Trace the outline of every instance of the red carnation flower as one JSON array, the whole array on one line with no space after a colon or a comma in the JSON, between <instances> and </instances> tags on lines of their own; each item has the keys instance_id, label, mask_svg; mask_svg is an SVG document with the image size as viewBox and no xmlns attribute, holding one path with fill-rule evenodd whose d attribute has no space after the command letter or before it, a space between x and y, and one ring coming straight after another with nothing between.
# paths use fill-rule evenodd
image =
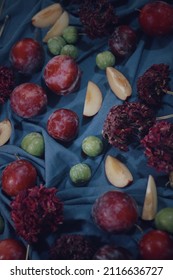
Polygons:
<instances>
[{"instance_id":1,"label":"red carnation flower","mask_svg":"<svg viewBox=\"0 0 173 280\"><path fill-rule=\"evenodd\" d=\"M15 86L15 79L13 71L9 68L4 66L0 66L0 104L2 104L9 98L11 93Z\"/></svg>"},{"instance_id":2,"label":"red carnation flower","mask_svg":"<svg viewBox=\"0 0 173 280\"><path fill-rule=\"evenodd\" d=\"M114 8L111 3L110 4L108 0L98 0L94 1L90 0L84 0L84 3L82 4L81 5L79 13L80 20L84 27L84 30L89 37L93 39L99 37L103 37L111 33L114 29L118 21L118 19L116 15L115 16Z\"/></svg>"},{"instance_id":3,"label":"red carnation flower","mask_svg":"<svg viewBox=\"0 0 173 280\"><path fill-rule=\"evenodd\" d=\"M55 243L52 247L50 251L51 257L52 259L61 260L87 260L92 259L92 257L95 251L94 247L90 239L80 234L76 234L69 235L71 234L65 234L58 238Z\"/></svg>"},{"instance_id":4,"label":"red carnation flower","mask_svg":"<svg viewBox=\"0 0 173 280\"><path fill-rule=\"evenodd\" d=\"M141 142L145 149L145 155L147 156L148 160L148 164L152 167L153 167L158 171L169 173L173 170L173 124L170 123L166 121L159 121L161 122L156 122L149 130L148 134L141 141Z\"/></svg>"},{"instance_id":5,"label":"red carnation flower","mask_svg":"<svg viewBox=\"0 0 173 280\"><path fill-rule=\"evenodd\" d=\"M157 107L161 106L162 99L164 95L168 89L169 75L170 73L169 66L165 64L154 64L140 77L138 78L137 83L137 89L138 95L141 101L145 102L147 105L152 106L157 106Z\"/></svg>"},{"instance_id":6,"label":"red carnation flower","mask_svg":"<svg viewBox=\"0 0 173 280\"><path fill-rule=\"evenodd\" d=\"M133 141L139 140L143 138L147 134L149 129L155 121L155 117L153 111L145 105L141 103L137 102L126 102L121 105L113 106L110 110L104 123L103 130L103 137L108 140L111 145L120 149L120 150L127 151L128 149L128 145Z\"/></svg>"},{"instance_id":7,"label":"red carnation flower","mask_svg":"<svg viewBox=\"0 0 173 280\"><path fill-rule=\"evenodd\" d=\"M37 242L40 234L44 233L55 232L63 221L63 204L56 195L57 189L55 188L47 188L41 185L20 192L11 203L11 216L15 226L17 233L22 237L29 243Z\"/></svg>"}]
</instances>

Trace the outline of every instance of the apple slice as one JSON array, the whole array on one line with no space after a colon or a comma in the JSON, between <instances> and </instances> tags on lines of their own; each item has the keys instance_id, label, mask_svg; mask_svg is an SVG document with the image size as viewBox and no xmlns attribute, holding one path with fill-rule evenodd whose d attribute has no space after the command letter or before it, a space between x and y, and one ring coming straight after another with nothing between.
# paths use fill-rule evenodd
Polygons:
<instances>
[{"instance_id":1,"label":"apple slice","mask_svg":"<svg viewBox=\"0 0 173 280\"><path fill-rule=\"evenodd\" d=\"M119 71L116 69L112 67L107 67L106 70L106 74L109 85L114 94L120 99L122 100L126 100L130 95L131 97L132 92L132 88L129 82L125 76Z\"/></svg>"},{"instance_id":2,"label":"apple slice","mask_svg":"<svg viewBox=\"0 0 173 280\"><path fill-rule=\"evenodd\" d=\"M93 116L98 112L101 107L103 98L102 95L102 94L99 88L94 82L90 81L89 80L87 87L85 99L83 113L83 115L88 117Z\"/></svg>"},{"instance_id":3,"label":"apple slice","mask_svg":"<svg viewBox=\"0 0 173 280\"><path fill-rule=\"evenodd\" d=\"M0 146L4 145L10 138L11 137L12 129L11 123L8 119L4 119L4 120L0 122Z\"/></svg>"},{"instance_id":4,"label":"apple slice","mask_svg":"<svg viewBox=\"0 0 173 280\"><path fill-rule=\"evenodd\" d=\"M63 9L61 5L59 3L55 3L55 4L50 5L40 11L32 17L32 23L35 27L42 28L44 28L53 25L61 15L63 13Z\"/></svg>"},{"instance_id":5,"label":"apple slice","mask_svg":"<svg viewBox=\"0 0 173 280\"><path fill-rule=\"evenodd\" d=\"M141 216L143 220L145 220L149 221L154 219L157 212L157 190L154 178L152 177L154 176L149 175L148 180L144 202L142 212L142 216Z\"/></svg>"},{"instance_id":6,"label":"apple slice","mask_svg":"<svg viewBox=\"0 0 173 280\"><path fill-rule=\"evenodd\" d=\"M57 36L62 35L63 31L69 24L69 15L67 11L64 11L47 33L43 39L43 42L48 42L49 39L54 37Z\"/></svg>"},{"instance_id":7,"label":"apple slice","mask_svg":"<svg viewBox=\"0 0 173 280\"><path fill-rule=\"evenodd\" d=\"M116 158L109 155L106 157L105 166L105 173L108 180L113 186L121 188L125 187L131 183L132 183L133 179L133 177L126 165Z\"/></svg>"}]
</instances>

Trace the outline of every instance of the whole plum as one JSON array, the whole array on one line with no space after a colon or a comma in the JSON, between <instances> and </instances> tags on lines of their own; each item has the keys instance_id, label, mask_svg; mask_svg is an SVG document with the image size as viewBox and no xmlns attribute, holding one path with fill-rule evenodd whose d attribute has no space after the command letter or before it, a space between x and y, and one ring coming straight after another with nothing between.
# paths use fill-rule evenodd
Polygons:
<instances>
[{"instance_id":1,"label":"whole plum","mask_svg":"<svg viewBox=\"0 0 173 280\"><path fill-rule=\"evenodd\" d=\"M25 260L26 254L26 249L24 245L19 241L15 239L11 238L6 238L8 239L0 240L0 260Z\"/></svg>"},{"instance_id":2,"label":"whole plum","mask_svg":"<svg viewBox=\"0 0 173 280\"><path fill-rule=\"evenodd\" d=\"M79 119L77 114L73 111L69 109L58 109L51 114L47 122L47 130L50 135L57 140L63 141L64 142L68 142L72 140L76 137L78 131L79 123Z\"/></svg>"},{"instance_id":3,"label":"whole plum","mask_svg":"<svg viewBox=\"0 0 173 280\"><path fill-rule=\"evenodd\" d=\"M147 35L152 36L164 36L172 33L173 31L173 6L165 2L161 1L156 1L152 3L148 3L145 5L143 7L140 11L139 16L139 22L142 29Z\"/></svg>"},{"instance_id":4,"label":"whole plum","mask_svg":"<svg viewBox=\"0 0 173 280\"><path fill-rule=\"evenodd\" d=\"M114 245L110 245L106 244L98 249L95 254L93 258L93 259L98 260L127 260L131 259L131 257L130 252L126 249L122 247L118 247Z\"/></svg>"},{"instance_id":5,"label":"whole plum","mask_svg":"<svg viewBox=\"0 0 173 280\"><path fill-rule=\"evenodd\" d=\"M149 232L145 233L142 237L139 242L139 249L141 258L147 260L173 260L173 240L172 236L168 233L164 231L158 230L150 230Z\"/></svg>"},{"instance_id":6,"label":"whole plum","mask_svg":"<svg viewBox=\"0 0 173 280\"><path fill-rule=\"evenodd\" d=\"M5 168L2 173L2 189L7 195L11 196L15 196L22 190L32 187L36 184L37 177L37 173L36 169L33 165L32 163L27 160L23 159L18 159L8 164Z\"/></svg>"},{"instance_id":7,"label":"whole plum","mask_svg":"<svg viewBox=\"0 0 173 280\"><path fill-rule=\"evenodd\" d=\"M42 46L39 42L34 39L30 38L23 38L12 46L10 53L10 60L13 67L15 69L20 73L28 75L32 74L38 71L42 68L44 61L44 50Z\"/></svg>"},{"instance_id":8,"label":"whole plum","mask_svg":"<svg viewBox=\"0 0 173 280\"><path fill-rule=\"evenodd\" d=\"M46 84L48 88L58 95L66 95L77 90L79 88L80 84L81 72L78 65L72 57L65 55L59 55L54 57L46 64L43 77Z\"/></svg>"},{"instance_id":9,"label":"whole plum","mask_svg":"<svg viewBox=\"0 0 173 280\"><path fill-rule=\"evenodd\" d=\"M12 92L10 98L10 104L12 109L15 113L21 117L26 118L34 117L43 111L47 105L47 97L46 93L42 87L36 84L32 83L25 83L18 85Z\"/></svg>"},{"instance_id":10,"label":"whole plum","mask_svg":"<svg viewBox=\"0 0 173 280\"><path fill-rule=\"evenodd\" d=\"M136 49L137 43L137 36L136 31L131 28L130 26L126 25L121 25L117 27L116 27L114 31L110 37L108 41L108 44L111 51L115 56L115 58L123 59L124 58L130 55Z\"/></svg>"},{"instance_id":11,"label":"whole plum","mask_svg":"<svg viewBox=\"0 0 173 280\"><path fill-rule=\"evenodd\" d=\"M136 202L131 196L124 192L118 191L108 191L96 199L92 209L92 216L94 221L96 225L105 231L114 233L123 232L129 231L134 225L137 221L138 217L138 210Z\"/></svg>"}]
</instances>

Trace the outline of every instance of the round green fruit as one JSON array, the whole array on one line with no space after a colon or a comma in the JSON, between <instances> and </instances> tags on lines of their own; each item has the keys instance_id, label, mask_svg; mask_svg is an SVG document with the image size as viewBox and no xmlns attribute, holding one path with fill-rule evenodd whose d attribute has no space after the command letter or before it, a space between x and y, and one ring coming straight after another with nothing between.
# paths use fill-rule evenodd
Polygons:
<instances>
[{"instance_id":1,"label":"round green fruit","mask_svg":"<svg viewBox=\"0 0 173 280\"><path fill-rule=\"evenodd\" d=\"M169 233L173 233L173 207L167 207L162 209L156 214L155 219L155 225L157 229L169 232Z\"/></svg>"},{"instance_id":2,"label":"round green fruit","mask_svg":"<svg viewBox=\"0 0 173 280\"><path fill-rule=\"evenodd\" d=\"M27 134L23 139L21 143L21 148L30 154L34 156L41 157L43 155L44 151L44 140L43 136L39 133L35 132L30 132L32 133Z\"/></svg>"},{"instance_id":3,"label":"round green fruit","mask_svg":"<svg viewBox=\"0 0 173 280\"><path fill-rule=\"evenodd\" d=\"M1 214L0 215L0 234L2 234L4 230L5 225L4 220Z\"/></svg>"},{"instance_id":4,"label":"round green fruit","mask_svg":"<svg viewBox=\"0 0 173 280\"><path fill-rule=\"evenodd\" d=\"M79 185L86 183L90 180L91 176L91 171L90 167L86 164L78 163L80 164L77 164L71 167L70 172L70 178L73 183Z\"/></svg>"},{"instance_id":5,"label":"round green fruit","mask_svg":"<svg viewBox=\"0 0 173 280\"><path fill-rule=\"evenodd\" d=\"M59 36L51 38L50 38L47 43L48 48L51 54L55 55L59 55L61 51L61 50L66 44L65 39L64 41L63 37Z\"/></svg>"},{"instance_id":6,"label":"round green fruit","mask_svg":"<svg viewBox=\"0 0 173 280\"><path fill-rule=\"evenodd\" d=\"M73 46L75 45L68 44L64 46L61 50L61 55L67 55L73 58L74 59L76 59L78 56L78 51L77 47Z\"/></svg>"},{"instance_id":7,"label":"round green fruit","mask_svg":"<svg viewBox=\"0 0 173 280\"><path fill-rule=\"evenodd\" d=\"M82 143L82 151L87 155L91 157L95 157L101 154L103 150L103 143L100 138L99 138L95 136L89 136L85 138Z\"/></svg>"},{"instance_id":8,"label":"round green fruit","mask_svg":"<svg viewBox=\"0 0 173 280\"><path fill-rule=\"evenodd\" d=\"M63 34L62 35L65 41L69 44L75 44L77 42L78 38L78 32L76 27L74 26L70 26L66 27L63 31Z\"/></svg>"},{"instance_id":9,"label":"round green fruit","mask_svg":"<svg viewBox=\"0 0 173 280\"><path fill-rule=\"evenodd\" d=\"M105 70L107 67L111 67L114 66L115 62L115 56L109 51L106 51L102 52L98 54L97 53L96 60L96 64L101 70Z\"/></svg>"}]
</instances>

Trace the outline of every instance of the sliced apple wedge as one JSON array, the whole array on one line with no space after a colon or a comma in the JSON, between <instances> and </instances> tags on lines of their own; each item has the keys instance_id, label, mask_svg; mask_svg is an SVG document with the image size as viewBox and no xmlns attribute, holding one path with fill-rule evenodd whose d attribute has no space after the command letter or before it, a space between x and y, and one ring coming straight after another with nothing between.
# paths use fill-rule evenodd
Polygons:
<instances>
[{"instance_id":1,"label":"sliced apple wedge","mask_svg":"<svg viewBox=\"0 0 173 280\"><path fill-rule=\"evenodd\" d=\"M11 123L8 119L4 119L4 120L0 122L0 146L4 145L10 138L11 137L12 129Z\"/></svg>"},{"instance_id":2,"label":"sliced apple wedge","mask_svg":"<svg viewBox=\"0 0 173 280\"><path fill-rule=\"evenodd\" d=\"M108 180L113 186L121 188L128 186L133 181L133 177L126 165L116 158L109 155L106 157L105 164L105 173Z\"/></svg>"},{"instance_id":3,"label":"sliced apple wedge","mask_svg":"<svg viewBox=\"0 0 173 280\"><path fill-rule=\"evenodd\" d=\"M61 15L63 13L63 9L61 5L59 3L55 3L55 4L50 5L40 11L32 17L32 23L35 27L42 28L44 28L53 25Z\"/></svg>"},{"instance_id":4,"label":"sliced apple wedge","mask_svg":"<svg viewBox=\"0 0 173 280\"><path fill-rule=\"evenodd\" d=\"M125 76L119 71L116 69L112 67L107 67L106 70L106 74L109 85L114 94L120 99L122 100L126 100L130 95L131 97L132 92L132 88L129 82Z\"/></svg>"},{"instance_id":5,"label":"sliced apple wedge","mask_svg":"<svg viewBox=\"0 0 173 280\"><path fill-rule=\"evenodd\" d=\"M100 109L102 104L103 98L102 93L99 88L94 82L90 81L89 80L87 87L85 99L83 112L83 116L88 116L86 117L94 116Z\"/></svg>"},{"instance_id":6,"label":"sliced apple wedge","mask_svg":"<svg viewBox=\"0 0 173 280\"><path fill-rule=\"evenodd\" d=\"M154 219L157 212L157 190L154 178L152 177L154 176L149 175L146 191L142 212L142 219L145 220L149 221Z\"/></svg>"},{"instance_id":7,"label":"sliced apple wedge","mask_svg":"<svg viewBox=\"0 0 173 280\"><path fill-rule=\"evenodd\" d=\"M69 15L67 11L64 11L54 24L47 33L43 39L43 42L47 42L49 39L59 35L62 35L63 31L69 24Z\"/></svg>"}]
</instances>

